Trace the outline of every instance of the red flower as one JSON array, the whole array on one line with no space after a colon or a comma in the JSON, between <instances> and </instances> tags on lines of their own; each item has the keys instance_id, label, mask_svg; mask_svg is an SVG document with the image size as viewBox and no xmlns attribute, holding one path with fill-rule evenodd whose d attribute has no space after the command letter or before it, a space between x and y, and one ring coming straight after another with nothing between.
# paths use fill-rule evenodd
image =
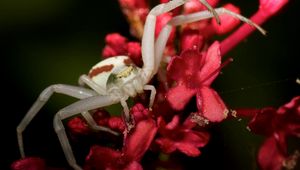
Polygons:
<instances>
[{"instance_id":1,"label":"red flower","mask_svg":"<svg viewBox=\"0 0 300 170\"><path fill-rule=\"evenodd\" d=\"M141 54L141 47L140 43L136 42L128 42L128 40L124 37L121 35L117 33L111 33L113 34L108 34L105 39L106 45L103 50L102 53L102 57L104 57L104 58L116 56L123 55L129 56L136 65L140 66L142 65Z\"/></svg>"},{"instance_id":2,"label":"red flower","mask_svg":"<svg viewBox=\"0 0 300 170\"><path fill-rule=\"evenodd\" d=\"M290 157L288 156L287 147L287 136L293 136L300 137L300 96L294 98L288 103L276 110L275 108L269 108L261 109L253 118L249 124L250 130L258 134L261 134L267 136L266 140L259 150L258 160L259 164L263 170L279 170L283 167L290 168L295 165L296 160L299 155L296 151L296 154Z\"/></svg>"},{"instance_id":3,"label":"red flower","mask_svg":"<svg viewBox=\"0 0 300 170\"><path fill-rule=\"evenodd\" d=\"M172 121L167 124L165 122L162 117L158 117L158 125L159 127L158 132L161 136L155 140L156 144L158 144L164 153L171 153L177 150L189 156L195 157L200 155L201 151L197 148L202 147L203 147L208 143L210 135L206 132L202 132L193 130L191 126L187 125L187 121L181 125L179 121L180 121L179 115L175 115L172 120Z\"/></svg>"},{"instance_id":4,"label":"red flower","mask_svg":"<svg viewBox=\"0 0 300 170\"><path fill-rule=\"evenodd\" d=\"M169 64L168 68L168 77L176 81L176 86L170 89L167 94L166 97L173 109L178 110L182 110L192 97L196 95L199 114L204 117L211 121L216 122L221 121L227 116L224 114L226 111L226 107L219 95L209 86L217 76L219 72L221 65L221 58L220 53L219 44L220 43L216 42L211 45L207 51L202 53L195 49L186 50L178 57L174 57Z\"/></svg>"},{"instance_id":5,"label":"red flower","mask_svg":"<svg viewBox=\"0 0 300 170\"><path fill-rule=\"evenodd\" d=\"M115 116L111 117L107 111L101 110L96 110L92 115L97 125L104 126L111 128L111 129L122 133L125 129L125 125L121 117ZM67 125L72 134L77 135L88 135L92 133L93 132L91 128L89 127L87 123L83 118L79 117L75 117L68 121Z\"/></svg>"},{"instance_id":6,"label":"red flower","mask_svg":"<svg viewBox=\"0 0 300 170\"><path fill-rule=\"evenodd\" d=\"M100 170L104 169L117 170L142 170L142 166L139 163L142 157L148 149L156 133L157 129L155 122L151 119L146 119L148 120L143 120L137 123L137 126L131 132L124 141L124 145L121 151L115 150L107 147L97 146L93 146L90 150L90 152L86 159L86 164L84 169L87 170L96 170L94 169Z\"/></svg>"}]
</instances>

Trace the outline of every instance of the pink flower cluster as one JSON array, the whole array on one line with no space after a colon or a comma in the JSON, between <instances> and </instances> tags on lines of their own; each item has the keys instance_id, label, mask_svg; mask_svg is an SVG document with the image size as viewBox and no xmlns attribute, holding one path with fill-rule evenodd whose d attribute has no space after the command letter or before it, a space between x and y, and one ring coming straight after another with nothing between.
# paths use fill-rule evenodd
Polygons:
<instances>
[{"instance_id":1,"label":"pink flower cluster","mask_svg":"<svg viewBox=\"0 0 300 170\"><path fill-rule=\"evenodd\" d=\"M191 157L198 157L201 153L201 149L209 142L210 134L206 128L208 124L218 123L226 119L229 111L228 107L218 94L217 90L212 88L211 85L218 75L223 67L230 63L233 59L229 58L222 62L222 57L250 34L255 29L245 23L236 29L241 22L228 15L220 15L221 25L218 25L215 19L209 19L189 24L173 29L164 52L166 63L159 71L157 75L153 80L157 90L155 102L152 110L147 109L147 94L134 99L135 104L130 111L134 118L135 126L129 133L124 133L125 124L121 116L112 116L104 110L96 110L93 114L94 119L99 125L108 127L119 133L122 137L118 139L112 136L111 143L121 140L122 147L112 144L91 146L90 151L86 158L84 169L89 170L139 170L143 169L141 161L147 151L169 154L179 152ZM300 95L290 102L276 110L275 108L266 108L255 110L245 110L237 113L251 118L249 126L252 132L263 135L267 137L260 149L258 155L259 166L264 170L276 170L284 167L289 168L294 167L299 154L288 155L287 148L287 136L300 137ZM143 32L143 26L147 15L150 10L149 2L145 0L119 0L120 6L130 25L130 31L138 40L131 41L117 33L108 34L105 39L106 44L101 55L105 58L120 55L128 55L138 67L143 64L141 58L141 46L139 41ZM260 25L276 13L286 4L289 0L260 0L260 5L257 12L251 17L252 21ZM182 7L157 17L156 36L167 22L174 16L182 13L187 14L203 10L206 8L197 0L191 0ZM94 133L82 118L76 117L68 122L68 128L73 137L89 135ZM12 170L47 169L44 160L37 158L28 158L14 162ZM223 7L240 14L240 9L232 4L225 4ZM228 35L224 40L212 42L212 37L218 35ZM214 7L218 5L219 0L207 0ZM187 109L188 105L194 105L195 110ZM168 2L168 0L161 0L161 3Z\"/></svg>"}]
</instances>

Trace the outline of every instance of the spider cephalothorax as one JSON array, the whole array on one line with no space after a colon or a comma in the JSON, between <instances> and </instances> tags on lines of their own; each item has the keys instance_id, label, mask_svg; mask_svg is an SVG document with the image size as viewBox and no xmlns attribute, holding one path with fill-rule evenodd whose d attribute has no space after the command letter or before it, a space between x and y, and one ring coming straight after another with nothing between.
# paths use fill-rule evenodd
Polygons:
<instances>
[{"instance_id":1,"label":"spider cephalothorax","mask_svg":"<svg viewBox=\"0 0 300 170\"><path fill-rule=\"evenodd\" d=\"M111 57L96 64L90 71L88 75L93 81L104 89L106 95L110 94L114 94L120 96L117 94L125 94L131 97L135 97L137 93L143 93L142 79L140 73L141 69L134 64L129 57L125 56L117 56L115 57Z\"/></svg>"},{"instance_id":2,"label":"spider cephalothorax","mask_svg":"<svg viewBox=\"0 0 300 170\"><path fill-rule=\"evenodd\" d=\"M49 86L42 92L37 100L27 113L17 128L17 135L21 156L25 157L23 142L22 133L30 122L51 96L54 92L68 95L80 99L80 100L62 109L55 115L53 123L55 130L57 134L66 158L70 166L77 170L83 169L78 166L64 128L62 120L76 115L81 114L90 126L95 129L105 131L113 134L117 134L110 129L96 124L89 112L91 110L103 107L117 103L121 103L124 109L124 119L128 129L133 128L131 122L129 111L126 101L129 97L134 97L145 90L151 90L149 107L152 107L156 92L154 86L148 84L150 80L158 71L165 47L172 28L172 27L205 19L215 17L218 23L220 22L218 15L226 14L248 23L264 33L264 30L248 19L240 15L223 8L218 8L214 9L204 0L199 0L208 10L198 12L186 15L179 15L171 19L162 30L156 40L155 38L156 17L162 14L172 10L184 4L188 0L173 0L166 3L160 4L154 7L149 13L146 19L142 41L142 53L143 67L139 68L131 62L130 58L126 56L118 56L109 58L102 61L97 64L90 70L89 74L80 76L79 81L80 86L75 86L59 84ZM82 87L86 84L89 88Z\"/></svg>"}]
</instances>

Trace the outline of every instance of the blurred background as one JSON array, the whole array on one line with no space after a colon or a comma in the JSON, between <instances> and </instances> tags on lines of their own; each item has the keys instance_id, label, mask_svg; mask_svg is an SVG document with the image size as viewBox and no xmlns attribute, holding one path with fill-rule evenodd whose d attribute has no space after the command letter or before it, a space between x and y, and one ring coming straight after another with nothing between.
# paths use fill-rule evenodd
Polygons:
<instances>
[{"instance_id":1,"label":"blurred background","mask_svg":"<svg viewBox=\"0 0 300 170\"><path fill-rule=\"evenodd\" d=\"M76 85L79 76L88 72L93 65L100 61L105 35L114 32L118 32L130 38L127 23L119 8L117 0L96 1L64 0L1 0L0 5L0 35L1 49L2 97L0 125L1 129L0 138L0 169L8 169L12 162L20 158L17 145L15 128L43 89L52 84L60 83ZM277 107L287 102L294 96L299 95L299 86L295 82L297 77L300 78L299 59L299 38L300 32L299 23L299 1L291 0L289 4L277 15L262 26L269 32L266 37L256 32L227 55L235 59L233 63L227 66L214 84L215 87L228 105L233 108L259 108L267 106ZM257 149L263 138L249 133L246 129L246 121L227 121L211 129L213 133L212 141L203 151L201 158L191 158L183 157L182 161L187 165L187 169L200 161L202 169L214 169L222 167L222 169L256 169L255 160ZM47 159L50 166L64 167L66 163L55 133L52 127L53 116L57 111L76 100L60 95L54 95L49 102L33 121L24 133L25 151L29 156L40 156ZM232 0L231 2L240 7L243 15L249 16L257 10L258 1L244 1ZM291 143L296 143L300 140L292 140ZM221 1L225 3L230 1Z\"/></svg>"}]
</instances>

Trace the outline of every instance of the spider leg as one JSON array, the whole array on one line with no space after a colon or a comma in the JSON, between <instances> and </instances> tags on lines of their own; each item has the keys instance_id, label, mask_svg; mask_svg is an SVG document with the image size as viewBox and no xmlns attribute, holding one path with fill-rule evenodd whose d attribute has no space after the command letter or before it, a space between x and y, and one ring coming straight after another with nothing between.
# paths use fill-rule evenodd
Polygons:
<instances>
[{"instance_id":1,"label":"spider leg","mask_svg":"<svg viewBox=\"0 0 300 170\"><path fill-rule=\"evenodd\" d=\"M159 35L156 41L155 46L155 60L156 62L155 67L156 65L155 70L154 72L158 70L160 61L161 61L163 54L164 49L165 47L172 28L172 26L176 26L180 25L194 22L214 17L215 16L208 11L201 11L199 12L198 12L186 15L180 15L173 18L172 18L162 30ZM227 14L244 22L245 22L259 30L262 34L266 34L266 31L262 28L253 22L249 19L239 14L233 12L224 8L216 8L215 10L218 15Z\"/></svg>"},{"instance_id":2,"label":"spider leg","mask_svg":"<svg viewBox=\"0 0 300 170\"><path fill-rule=\"evenodd\" d=\"M102 88L102 87L98 85L93 81L90 78L90 77L84 74L80 76L78 82L80 86L84 86L85 84L96 91L97 92L102 95L107 95L106 90Z\"/></svg>"},{"instance_id":3,"label":"spider leg","mask_svg":"<svg viewBox=\"0 0 300 170\"><path fill-rule=\"evenodd\" d=\"M156 91L155 87L151 85L145 85L144 88L144 90L150 90L151 91L150 98L149 107L151 111L155 98L156 92Z\"/></svg>"},{"instance_id":4,"label":"spider leg","mask_svg":"<svg viewBox=\"0 0 300 170\"><path fill-rule=\"evenodd\" d=\"M77 164L70 144L65 131L62 120L87 111L90 110L110 105L117 103L119 101L112 97L108 96L93 96L81 100L74 103L60 110L55 116L53 121L53 125L55 130L57 134L66 158L70 166L76 170L82 170L82 168L78 165Z\"/></svg>"},{"instance_id":5,"label":"spider leg","mask_svg":"<svg viewBox=\"0 0 300 170\"><path fill-rule=\"evenodd\" d=\"M99 126L95 121L91 115L88 111L84 111L86 112L82 112L81 114L83 117L87 122L87 123L90 127L91 128L98 131L103 131L108 132L115 135L119 135L120 134L114 131L109 128L103 126Z\"/></svg>"},{"instance_id":6,"label":"spider leg","mask_svg":"<svg viewBox=\"0 0 300 170\"><path fill-rule=\"evenodd\" d=\"M156 60L155 53L155 33L156 17L161 14L165 13L174 9L182 5L188 1L186 0L173 0L166 3L160 4L154 7L149 13L146 19L142 41L142 57L144 65L142 69L142 73L143 81L144 84L147 84L154 74L156 74L157 70L155 69L160 62L160 60ZM207 0L200 0L201 3L208 8L208 10L213 14L211 15L216 17L217 21L219 21L217 13L206 1Z\"/></svg>"},{"instance_id":7,"label":"spider leg","mask_svg":"<svg viewBox=\"0 0 300 170\"><path fill-rule=\"evenodd\" d=\"M126 121L130 120L130 117L129 108L126 101L128 99L124 98L120 100L120 102L123 108L125 119Z\"/></svg>"},{"instance_id":8,"label":"spider leg","mask_svg":"<svg viewBox=\"0 0 300 170\"><path fill-rule=\"evenodd\" d=\"M90 87L96 91L100 94L102 95L106 95L105 89L98 85L93 81L85 74L80 76L78 82L80 86L88 85ZM92 129L96 130L105 131L114 134L114 135L118 135L118 133L106 127L101 126L97 125L97 124L94 120L92 116L91 116L89 112L83 112L81 114L87 122L87 123Z\"/></svg>"},{"instance_id":9,"label":"spider leg","mask_svg":"<svg viewBox=\"0 0 300 170\"><path fill-rule=\"evenodd\" d=\"M82 99L96 95L98 94L94 91L80 87L68 85L58 84L54 85L52 85L46 88L40 95L36 101L32 106L20 123L17 127L17 136L20 153L22 158L26 157L25 156L22 133L26 128L31 121L36 115L38 112L44 105L49 99L54 92L63 94L71 96L77 98Z\"/></svg>"},{"instance_id":10,"label":"spider leg","mask_svg":"<svg viewBox=\"0 0 300 170\"><path fill-rule=\"evenodd\" d=\"M206 10L207 11L202 11L187 15L180 15L173 18L168 23L174 26L177 26L182 24L189 23L197 21L214 17L210 12ZM258 30L263 34L266 34L266 31L258 25L247 18L241 15L231 11L225 8L221 7L219 8L215 8L215 12L219 15L226 14L231 16L248 24L254 27Z\"/></svg>"}]
</instances>

